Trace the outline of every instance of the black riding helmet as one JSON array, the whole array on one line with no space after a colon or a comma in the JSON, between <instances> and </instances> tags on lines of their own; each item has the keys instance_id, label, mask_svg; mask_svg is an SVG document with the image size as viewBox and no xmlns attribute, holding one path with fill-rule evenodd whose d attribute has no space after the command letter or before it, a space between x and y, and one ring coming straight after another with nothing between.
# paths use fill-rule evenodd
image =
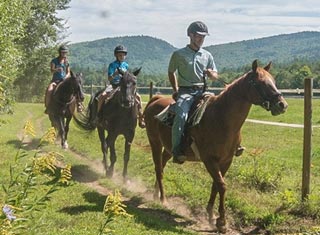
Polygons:
<instances>
[{"instance_id":1,"label":"black riding helmet","mask_svg":"<svg viewBox=\"0 0 320 235\"><path fill-rule=\"evenodd\" d=\"M59 47L58 52L60 53L64 52L68 52L68 48L64 45L63 45Z\"/></svg>"},{"instance_id":2,"label":"black riding helmet","mask_svg":"<svg viewBox=\"0 0 320 235\"><path fill-rule=\"evenodd\" d=\"M191 23L188 28L187 31L187 35L190 36L190 33L195 33L197 34L206 36L209 35L207 26L202 22L200 21L196 21L192 23Z\"/></svg>"},{"instance_id":3,"label":"black riding helmet","mask_svg":"<svg viewBox=\"0 0 320 235\"><path fill-rule=\"evenodd\" d=\"M114 54L116 54L120 52L122 52L126 54L127 54L127 48L126 47L122 45L117 45L119 46L116 46L114 50Z\"/></svg>"}]
</instances>

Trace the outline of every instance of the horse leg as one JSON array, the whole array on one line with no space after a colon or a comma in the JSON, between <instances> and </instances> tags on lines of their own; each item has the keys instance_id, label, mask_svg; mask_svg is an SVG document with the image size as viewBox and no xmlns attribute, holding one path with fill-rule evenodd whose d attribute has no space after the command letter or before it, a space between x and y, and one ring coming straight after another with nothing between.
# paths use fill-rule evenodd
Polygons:
<instances>
[{"instance_id":1,"label":"horse leg","mask_svg":"<svg viewBox=\"0 0 320 235\"><path fill-rule=\"evenodd\" d=\"M58 119L57 125L58 123L57 129L58 127L58 135L61 139L61 146L64 150L65 148L65 123L64 118L60 117Z\"/></svg>"},{"instance_id":2,"label":"horse leg","mask_svg":"<svg viewBox=\"0 0 320 235\"><path fill-rule=\"evenodd\" d=\"M110 165L107 170L106 173L107 176L111 178L113 176L114 170L114 165L117 159L115 148L116 135L114 133L110 132L109 132L107 137L106 140L107 146L110 150Z\"/></svg>"},{"instance_id":3,"label":"horse leg","mask_svg":"<svg viewBox=\"0 0 320 235\"><path fill-rule=\"evenodd\" d=\"M127 178L127 173L128 163L130 158L130 154L131 146L134 136L134 132L131 132L125 136L125 146L124 159L124 163L123 172L122 174L124 182L126 182Z\"/></svg>"},{"instance_id":4,"label":"horse leg","mask_svg":"<svg viewBox=\"0 0 320 235\"><path fill-rule=\"evenodd\" d=\"M220 233L226 233L226 228L225 207L225 197L226 187L223 175L226 171L225 169L222 174L218 161L215 161L213 157L208 157L206 162L205 160L205 165L208 171L213 179L213 182L211 190L210 198L207 205L207 210L209 218L209 223L211 223L212 225L213 219L213 207L215 199L218 191L219 194L219 216L216 221L216 226Z\"/></svg>"},{"instance_id":5,"label":"horse leg","mask_svg":"<svg viewBox=\"0 0 320 235\"><path fill-rule=\"evenodd\" d=\"M171 154L163 148L162 155L159 163L157 164L155 164L156 178L157 178L155 186L155 191L154 198L156 195L158 198L160 193L160 200L162 204L164 204L166 203L166 199L164 190L163 181L163 171L166 165L166 164L171 157Z\"/></svg>"},{"instance_id":6,"label":"horse leg","mask_svg":"<svg viewBox=\"0 0 320 235\"><path fill-rule=\"evenodd\" d=\"M99 137L101 145L101 150L103 154L103 160L102 162L105 170L107 173L108 168L107 155L107 145L105 137L105 130L103 128L99 127L97 127Z\"/></svg>"},{"instance_id":7,"label":"horse leg","mask_svg":"<svg viewBox=\"0 0 320 235\"><path fill-rule=\"evenodd\" d=\"M64 141L63 147L64 149L68 149L68 145L67 140L69 130L69 126L71 119L71 117L67 117L65 127L64 125L64 130L65 134L64 132L65 139L65 143Z\"/></svg>"}]
</instances>

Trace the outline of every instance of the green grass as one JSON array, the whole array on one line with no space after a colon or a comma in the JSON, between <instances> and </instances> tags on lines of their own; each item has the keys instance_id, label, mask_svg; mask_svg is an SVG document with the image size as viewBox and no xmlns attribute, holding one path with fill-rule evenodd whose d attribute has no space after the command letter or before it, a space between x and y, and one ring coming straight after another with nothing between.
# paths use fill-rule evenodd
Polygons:
<instances>
[{"instance_id":1,"label":"green grass","mask_svg":"<svg viewBox=\"0 0 320 235\"><path fill-rule=\"evenodd\" d=\"M235 226L249 226L256 225L264 227L272 232L290 232L313 231L316 224L320 222L320 148L319 144L320 128L316 127L313 131L311 181L311 191L309 204L300 204L301 191L303 140L303 129L264 125L246 122L242 129L242 143L247 149L241 157L235 158L231 167L226 176L227 188L226 202L228 211L228 217L232 216ZM57 192L42 217L37 218L45 226L39 230L37 234L96 234L103 217L102 213L105 197L94 191L81 183L74 181L71 186ZM183 229L184 225L175 221L178 216L173 211L169 211L156 204L148 203L148 209L138 208L136 200L141 200L139 194L130 192L122 185L117 184L96 173L84 168L85 162L75 158L70 151L61 151L58 145L49 148L63 153L67 161L71 163L75 169L86 170L85 174L90 174L99 179L100 184L107 186L111 189L120 188L123 195L127 197L128 212L134 215L134 218L121 219L116 223L112 223L112 228L119 234L195 234L197 233ZM192 209L203 211L209 198L211 183L211 179L202 163L186 163L182 166L173 164L169 162L165 170L164 181L167 196L180 196ZM32 118L39 133L36 138L49 127L49 122L43 114L43 106L38 104L17 104L15 115L2 117L9 123L0 127L1 134L0 138L1 176L0 182L4 183L7 175L4 171L8 169L8 165L16 150L18 136L26 120ZM153 164L145 130L137 128L129 163L129 176L132 180L140 182L147 188L148 192L152 192L155 178ZM72 123L68 142L71 148L80 154L94 161L101 161L100 143L96 132L86 133L76 127ZM289 107L287 113L274 117L260 107L253 106L248 118L268 121L303 124L303 100L295 99L288 99ZM120 175L122 170L123 139L120 137L117 143L118 157L115 170ZM318 125L320 114L320 100L313 99L313 123Z\"/></svg>"}]
</instances>

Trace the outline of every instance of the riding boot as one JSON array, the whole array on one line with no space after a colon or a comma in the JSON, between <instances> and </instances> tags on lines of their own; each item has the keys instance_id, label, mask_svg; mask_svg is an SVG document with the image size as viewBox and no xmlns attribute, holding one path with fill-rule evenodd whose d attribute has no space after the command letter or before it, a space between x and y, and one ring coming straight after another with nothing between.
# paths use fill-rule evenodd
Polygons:
<instances>
[{"instance_id":1,"label":"riding boot","mask_svg":"<svg viewBox=\"0 0 320 235\"><path fill-rule=\"evenodd\" d=\"M137 106L138 116L137 114L138 118L138 124L140 128L145 128L146 125L145 124L144 117L142 109L141 98L139 94L137 92L135 99L135 101Z\"/></svg>"},{"instance_id":2,"label":"riding boot","mask_svg":"<svg viewBox=\"0 0 320 235\"><path fill-rule=\"evenodd\" d=\"M239 145L236 150L234 155L237 157L242 155L243 152L246 148L240 145Z\"/></svg>"},{"instance_id":3,"label":"riding boot","mask_svg":"<svg viewBox=\"0 0 320 235\"><path fill-rule=\"evenodd\" d=\"M47 89L46 91L45 98L45 109L44 113L47 114L48 114L48 109L51 99L52 91Z\"/></svg>"},{"instance_id":4,"label":"riding boot","mask_svg":"<svg viewBox=\"0 0 320 235\"><path fill-rule=\"evenodd\" d=\"M144 117L143 113L141 109L139 109L138 112L138 124L140 128L145 128L146 127L144 119Z\"/></svg>"}]
</instances>

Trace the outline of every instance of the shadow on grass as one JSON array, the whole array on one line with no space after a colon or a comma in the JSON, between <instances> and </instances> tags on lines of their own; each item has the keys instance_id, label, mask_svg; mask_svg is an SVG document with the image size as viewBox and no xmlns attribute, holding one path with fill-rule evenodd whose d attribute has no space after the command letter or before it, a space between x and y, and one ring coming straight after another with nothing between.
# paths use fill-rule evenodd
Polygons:
<instances>
[{"instance_id":1,"label":"shadow on grass","mask_svg":"<svg viewBox=\"0 0 320 235\"><path fill-rule=\"evenodd\" d=\"M99 174L98 174L91 169L88 165L74 165L76 166L72 166L71 171L72 174L72 178L76 181L82 183L87 183L97 181L99 178Z\"/></svg>"},{"instance_id":2,"label":"shadow on grass","mask_svg":"<svg viewBox=\"0 0 320 235\"><path fill-rule=\"evenodd\" d=\"M166 209L162 208L153 208L145 207L143 200L143 198L137 197L132 197L130 200L122 202L127 206L126 209L127 212L132 215L136 223L144 224L142 225L153 230L162 231L166 231L177 232L182 231L182 228L194 224L194 222L185 218ZM102 195L97 192L90 191L92 192L87 192L82 195L88 204L82 205L64 207L64 208L59 211L70 215L75 215L80 214L86 212L99 212L103 213L104 204L107 196Z\"/></svg>"},{"instance_id":3,"label":"shadow on grass","mask_svg":"<svg viewBox=\"0 0 320 235\"><path fill-rule=\"evenodd\" d=\"M11 140L7 141L7 144L10 145L14 146L16 149L20 149L20 148L24 150L29 151L34 149L37 148L40 142L40 138L33 138L29 141L24 141L22 144L21 140Z\"/></svg>"},{"instance_id":4,"label":"shadow on grass","mask_svg":"<svg viewBox=\"0 0 320 235\"><path fill-rule=\"evenodd\" d=\"M176 227L186 227L194 224L195 222L164 208L154 208L146 207L143 198L139 197L133 197L128 201L123 202L127 206L126 210L129 214L134 215L134 219L136 223L140 223L149 228L155 230L177 232L182 230Z\"/></svg>"},{"instance_id":5,"label":"shadow on grass","mask_svg":"<svg viewBox=\"0 0 320 235\"><path fill-rule=\"evenodd\" d=\"M82 195L84 198L86 202L90 203L90 204L74 206L65 207L60 210L60 212L61 212L72 215L80 214L86 212L103 212L104 205L106 198L107 197L96 192L90 191L92 192L87 192Z\"/></svg>"}]
</instances>

